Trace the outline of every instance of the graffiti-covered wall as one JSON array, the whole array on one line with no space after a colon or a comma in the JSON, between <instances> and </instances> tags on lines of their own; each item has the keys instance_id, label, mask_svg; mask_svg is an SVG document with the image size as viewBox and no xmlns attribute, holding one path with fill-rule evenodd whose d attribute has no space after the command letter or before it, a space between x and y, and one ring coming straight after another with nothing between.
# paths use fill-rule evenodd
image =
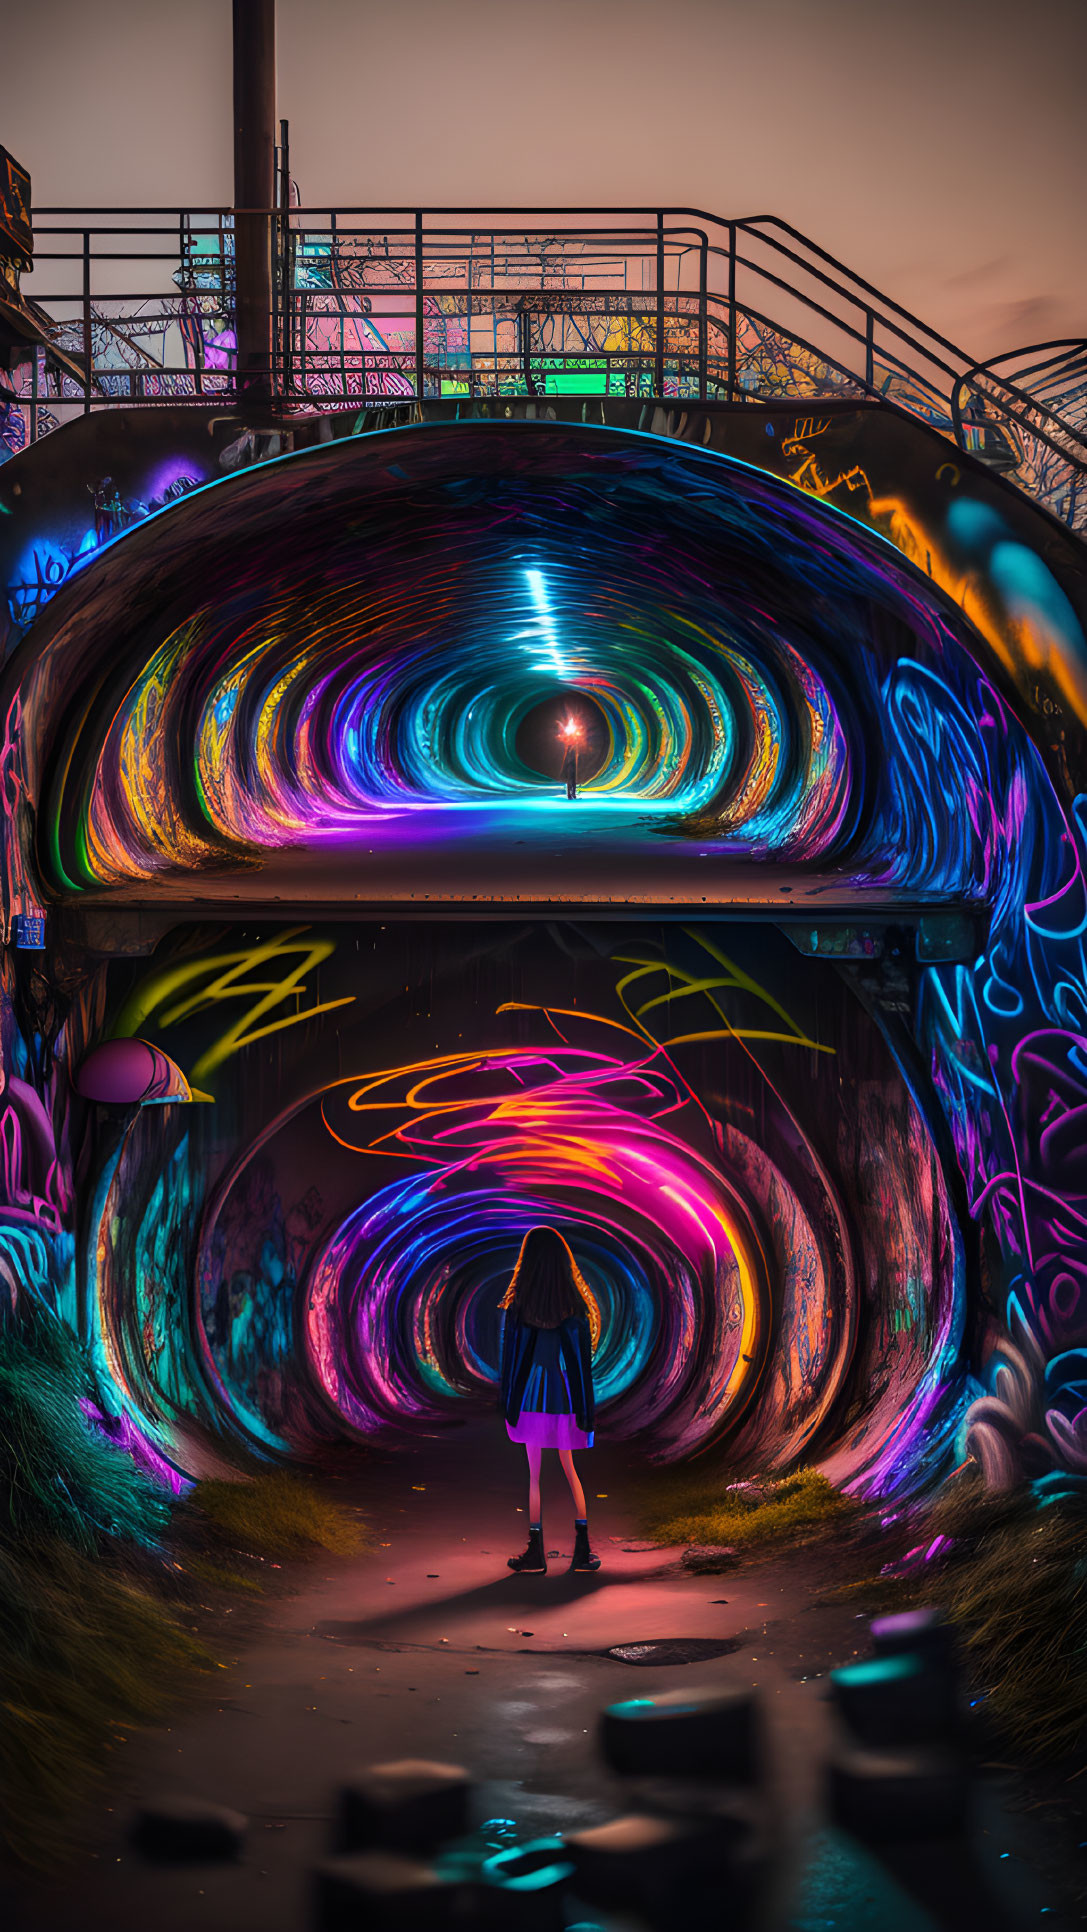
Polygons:
<instances>
[{"instance_id":1,"label":"graffiti-covered wall","mask_svg":"<svg viewBox=\"0 0 1087 1932\"><path fill-rule=\"evenodd\" d=\"M961 1420L961 1390L932 1411L923 1378L965 1323L963 1248L931 1139L885 1044L833 964L808 964L797 998L795 950L779 933L737 928L725 953L710 931L635 927L350 925L298 932L183 929L146 961L110 968L114 1026L134 1024L178 1061L205 1068L206 1094L171 1127L158 1107L134 1113L99 1214L93 1309L102 1349L142 1425L180 1446L188 1419L208 1418L259 1446L298 1445L341 1430L394 1439L406 1426L432 1433L493 1403L500 1299L526 1225L542 1219L567 1227L590 1273L603 1318L596 1370L604 1429L662 1457L686 1455L727 1433L745 1460L783 1464L835 1437L835 1417L850 1409L861 1422L846 1461L858 1477L885 1454L901 1483L913 1410L947 1449ZM276 1032L252 1024L261 988L278 992Z\"/></svg>"},{"instance_id":2,"label":"graffiti-covered wall","mask_svg":"<svg viewBox=\"0 0 1087 1932\"><path fill-rule=\"evenodd\" d=\"M894 1492L972 1452L996 1481L1083 1469L1086 1222L1079 1163L1086 928L1079 787L1087 688L1073 540L919 426L857 410L800 421L756 410L652 422L659 436L549 421L440 422L342 440L202 486L190 451L184 491L117 540L105 524L52 596L41 596L7 673L5 913L13 939L46 901L50 938L40 961L10 957L5 1071L29 1089L54 1151L50 1280L94 1335L104 1372L150 1432L228 1425L269 1446L339 1427L436 1426L493 1376L492 1288L524 1216L570 1217L589 1239L607 1313L601 1367L613 1427L681 1456L726 1433L742 1457L784 1460L819 1448L839 1475ZM637 907L647 930L595 948L591 1012L569 990L590 968L558 943L516 992L516 950L476 948L495 984L438 998L458 949L436 939L421 969L399 927L357 971L326 916L422 913L440 905L584 921ZM192 1098L120 1122L71 1097L72 1037L49 998L79 1011L80 1051L109 1032L156 1041ZM402 970L409 1000L426 972L425 1039L367 1033ZM107 958L147 921L163 936L151 967ZM9 1191L14 1231L26 1196L23 1122ZM741 449L742 462L693 446L699 420ZM703 919L760 919L739 947ZM664 907L684 909L698 936L652 925ZM190 923L201 910L236 922L214 940Z\"/></svg>"}]
</instances>

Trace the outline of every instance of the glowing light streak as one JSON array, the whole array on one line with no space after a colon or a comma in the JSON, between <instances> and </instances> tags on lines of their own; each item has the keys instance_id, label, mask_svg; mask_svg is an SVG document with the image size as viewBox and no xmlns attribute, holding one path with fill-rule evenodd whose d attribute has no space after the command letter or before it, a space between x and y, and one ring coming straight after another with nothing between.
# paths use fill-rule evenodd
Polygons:
<instances>
[{"instance_id":1,"label":"glowing light streak","mask_svg":"<svg viewBox=\"0 0 1087 1932\"><path fill-rule=\"evenodd\" d=\"M556 623L543 573L538 569L534 568L526 571L525 575L529 590L539 621L539 633L544 639L547 649L547 660L557 677L565 680L569 675L559 639Z\"/></svg>"},{"instance_id":2,"label":"glowing light streak","mask_svg":"<svg viewBox=\"0 0 1087 1932\"><path fill-rule=\"evenodd\" d=\"M190 960L149 975L126 1002L113 1029L118 1037L135 1035L153 1019L166 1030L200 1011L232 1000L251 999L254 1003L200 1057L193 1069L193 1080L203 1079L239 1051L261 1039L352 1002L354 995L314 1004L258 1026L253 1024L290 999L298 1000L305 992L305 976L333 953L335 941L325 940L304 941L306 927L291 928L254 947ZM260 969L300 955L299 964L279 978L257 979L247 977ZM169 1004L174 995L191 988L186 997Z\"/></svg>"},{"instance_id":3,"label":"glowing light streak","mask_svg":"<svg viewBox=\"0 0 1087 1932\"><path fill-rule=\"evenodd\" d=\"M257 617L231 597L202 605L131 668L128 687L104 724L89 709L56 769L53 803L45 814L55 877L69 889L150 881L171 870L193 872L232 861L243 867L292 845L341 853L364 839L399 848L425 836L411 816L456 810L480 816L480 836L530 830L563 808L552 780L522 762L517 729L541 699L541 680L574 684L602 715L601 761L585 788L595 816L580 815L585 837L604 836L600 814L615 814L619 835L633 846L660 830L714 844L722 854L816 860L832 852L854 810L854 759L826 674L796 649L757 597L725 616L689 565L685 596L651 577L635 595L637 541L598 586L596 563L570 537L560 491L540 514L556 550L549 570L497 552L464 569L479 536L436 525L429 573L404 578L400 551L368 548L366 573L278 589L279 558L268 558L268 601ZM534 621L505 631L501 616L510 603L526 605ZM563 639L577 612L576 649ZM179 507L179 517L198 506L200 492Z\"/></svg>"},{"instance_id":4,"label":"glowing light streak","mask_svg":"<svg viewBox=\"0 0 1087 1932\"><path fill-rule=\"evenodd\" d=\"M306 1321L313 1358L331 1397L356 1427L369 1434L452 1393L448 1349L435 1325L449 1285L452 1258L463 1269L473 1249L516 1249L525 1227L542 1218L567 1227L600 1297L605 1328L599 1373L613 1399L645 1372L653 1306L633 1257L644 1250L667 1291L666 1312L679 1351L648 1403L659 1419L662 1448L709 1437L748 1399L764 1333L765 1270L720 1168L663 1125L690 1101L668 1069L590 1049L563 1046L449 1055L339 1083L321 1101L328 1130L346 1146L330 1111L336 1105L352 1116L398 1112L398 1122L358 1149L372 1154L390 1147L418 1162L414 1176L387 1184L338 1230L315 1265ZM399 1341L404 1319L416 1340L426 1396ZM709 1347L715 1360L708 1381L691 1382L696 1351ZM583 1025L596 1025L598 1016L580 1013ZM595 1254L598 1279L584 1253Z\"/></svg>"}]
</instances>

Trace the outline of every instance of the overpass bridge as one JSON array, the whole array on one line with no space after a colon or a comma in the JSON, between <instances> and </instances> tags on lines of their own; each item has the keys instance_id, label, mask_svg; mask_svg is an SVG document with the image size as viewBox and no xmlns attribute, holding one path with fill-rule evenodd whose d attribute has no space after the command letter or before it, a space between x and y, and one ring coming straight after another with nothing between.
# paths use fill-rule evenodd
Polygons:
<instances>
[{"instance_id":1,"label":"overpass bridge","mask_svg":"<svg viewBox=\"0 0 1087 1932\"><path fill-rule=\"evenodd\" d=\"M697 209L311 209L290 205L289 166L278 168L279 205L268 209L38 209L34 213L35 257L24 291L49 319L55 357L39 346L8 378L3 434L9 451L27 448L73 417L115 409L255 405L299 419L453 402L462 404L579 401L605 422L628 417L614 404L737 410L794 405L804 413L849 403L896 413L935 432L964 456L1002 477L1072 531L1087 528L1087 351L1083 342L1047 342L979 363L785 222L767 215L727 220ZM237 264L255 249L262 260L255 314L251 290L239 301Z\"/></svg>"}]
</instances>

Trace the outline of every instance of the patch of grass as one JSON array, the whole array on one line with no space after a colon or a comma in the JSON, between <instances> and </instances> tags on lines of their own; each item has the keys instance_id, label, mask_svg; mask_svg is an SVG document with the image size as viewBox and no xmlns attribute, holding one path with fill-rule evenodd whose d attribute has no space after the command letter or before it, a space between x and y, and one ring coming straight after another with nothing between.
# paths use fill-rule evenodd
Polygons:
<instances>
[{"instance_id":1,"label":"patch of grass","mask_svg":"<svg viewBox=\"0 0 1087 1932\"><path fill-rule=\"evenodd\" d=\"M0 1488L5 1502L0 1524L0 1545L23 1550L58 1540L89 1555L109 1536L152 1545L160 1540L170 1517L170 1498L127 1454L108 1440L84 1414L80 1403L91 1398L92 1383L87 1359L71 1331L45 1311L32 1307L19 1322L0 1326Z\"/></svg>"},{"instance_id":2,"label":"patch of grass","mask_svg":"<svg viewBox=\"0 0 1087 1932\"><path fill-rule=\"evenodd\" d=\"M877 1574L851 1579L829 1587L812 1601L815 1608L856 1605L863 1611L875 1616L907 1609L932 1594L928 1576L919 1578L913 1575L899 1577Z\"/></svg>"},{"instance_id":3,"label":"patch of grass","mask_svg":"<svg viewBox=\"0 0 1087 1932\"><path fill-rule=\"evenodd\" d=\"M10 1857L42 1867L71 1851L68 1823L71 1804L102 1776L103 1751L122 1750L128 1727L161 1717L184 1680L215 1667L213 1658L160 1600L112 1566L58 1543L15 1559L7 1550L0 1555L0 1646L4 1656L0 1702L0 1841Z\"/></svg>"},{"instance_id":4,"label":"patch of grass","mask_svg":"<svg viewBox=\"0 0 1087 1932\"><path fill-rule=\"evenodd\" d=\"M710 1478L695 1485L689 1476L678 1484L667 1483L644 1495L642 1515L648 1533L664 1544L722 1545L743 1548L770 1543L853 1514L856 1507L815 1468L806 1468L786 1477L716 1487Z\"/></svg>"},{"instance_id":5,"label":"patch of grass","mask_svg":"<svg viewBox=\"0 0 1087 1932\"><path fill-rule=\"evenodd\" d=\"M889 1575L875 1575L843 1582L818 1597L820 1605L853 1603L872 1614L901 1610L920 1603L940 1603L957 1627L972 1687L986 1696L985 1711L1009 1745L1025 1758L1049 1764L1064 1760L1087 1763L1087 1507L1070 1495L1040 1507L1031 1489L998 1493L986 1490L976 1472L956 1478L916 1521L911 1538L921 1544L940 1534L953 1540L943 1560Z\"/></svg>"},{"instance_id":6,"label":"patch of grass","mask_svg":"<svg viewBox=\"0 0 1087 1932\"><path fill-rule=\"evenodd\" d=\"M1036 1513L1034 1493L1026 1488L1007 1490L991 1490L986 1488L978 1470L972 1467L952 1477L936 1495L924 1520L931 1534L941 1534L958 1542L962 1550L975 1550L986 1536L1001 1529L1034 1517Z\"/></svg>"},{"instance_id":7,"label":"patch of grass","mask_svg":"<svg viewBox=\"0 0 1087 1932\"><path fill-rule=\"evenodd\" d=\"M0 1550L0 1847L28 1864L53 1862L68 1849L67 1817L72 1800L99 1776L104 1751L123 1748L124 1727L161 1716L181 1680L214 1664L155 1587L163 1569L161 1549L169 1528L173 1499L88 1419L82 1405L94 1399L88 1360L73 1334L44 1309L35 1306L0 1328Z\"/></svg>"},{"instance_id":8,"label":"patch of grass","mask_svg":"<svg viewBox=\"0 0 1087 1932\"><path fill-rule=\"evenodd\" d=\"M71 1851L71 1808L123 1754L130 1726L158 1722L192 1682L221 1667L192 1629L208 1587L248 1599L265 1594L262 1580L247 1574L238 1554L283 1559L317 1552L351 1555L367 1541L356 1515L329 1500L309 1481L283 1471L201 1483L181 1506L87 1417L95 1388L87 1358L73 1334L44 1309L30 1308L18 1321L0 1325L0 1707L0 1851L25 1864L47 1866Z\"/></svg>"},{"instance_id":9,"label":"patch of grass","mask_svg":"<svg viewBox=\"0 0 1087 1932\"><path fill-rule=\"evenodd\" d=\"M189 1575L201 1584L232 1594L239 1592L261 1597L266 1593L263 1583L258 1579L205 1557L189 1554L185 1566Z\"/></svg>"},{"instance_id":10,"label":"patch of grass","mask_svg":"<svg viewBox=\"0 0 1087 1932\"><path fill-rule=\"evenodd\" d=\"M1087 1509L1069 1500L1039 1508L1029 1493L1014 1499L977 1497L981 1527L973 1526L973 1543L953 1554L940 1581L950 1615L959 1628L975 1682L989 1693L987 1708L1011 1742L1029 1757L1046 1761L1084 1755L1087 1744ZM957 1498L960 1536L971 1536L969 1503Z\"/></svg>"},{"instance_id":11,"label":"patch of grass","mask_svg":"<svg viewBox=\"0 0 1087 1932\"><path fill-rule=\"evenodd\" d=\"M189 1498L189 1507L222 1539L232 1545L267 1556L292 1557L318 1548L337 1555L353 1555L367 1546L368 1537L357 1517L322 1495L313 1484L293 1474L279 1471L242 1481L207 1480L197 1483Z\"/></svg>"}]
</instances>

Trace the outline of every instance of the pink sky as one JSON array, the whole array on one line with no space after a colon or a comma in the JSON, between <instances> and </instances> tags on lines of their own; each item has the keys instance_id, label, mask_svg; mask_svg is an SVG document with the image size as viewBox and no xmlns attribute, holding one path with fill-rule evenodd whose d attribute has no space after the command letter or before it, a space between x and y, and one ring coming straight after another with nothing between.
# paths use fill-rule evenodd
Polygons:
<instances>
[{"instance_id":1,"label":"pink sky","mask_svg":"<svg viewBox=\"0 0 1087 1932\"><path fill-rule=\"evenodd\" d=\"M977 355L1087 331L1087 119L1082 96L1087 40L1085 0L912 0L748 0L551 0L535 8L507 0L279 0L279 111L290 118L293 167L307 204L590 203L698 205L722 215L779 214L928 322ZM39 204L219 204L231 200L230 1L38 0L11 11L0 41L0 138L31 171Z\"/></svg>"}]
</instances>

